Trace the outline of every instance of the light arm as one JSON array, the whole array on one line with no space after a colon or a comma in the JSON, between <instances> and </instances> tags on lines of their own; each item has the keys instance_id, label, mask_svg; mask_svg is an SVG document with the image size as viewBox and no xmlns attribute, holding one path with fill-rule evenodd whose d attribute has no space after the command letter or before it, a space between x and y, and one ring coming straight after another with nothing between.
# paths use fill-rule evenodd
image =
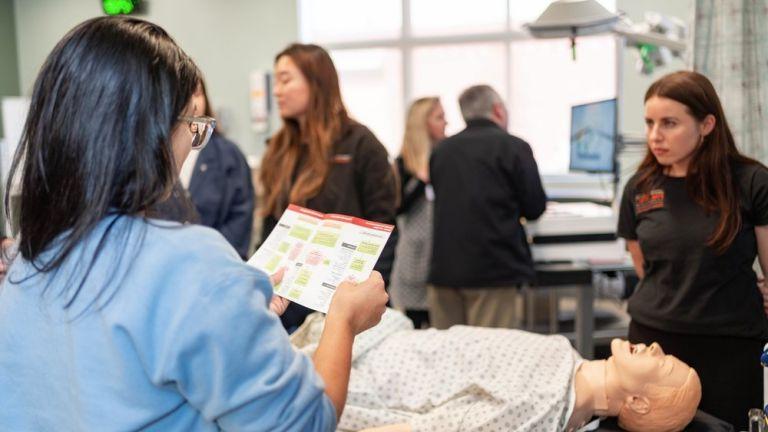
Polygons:
<instances>
[{"instance_id":1,"label":"light arm","mask_svg":"<svg viewBox=\"0 0 768 432\"><path fill-rule=\"evenodd\" d=\"M768 288L765 282L765 275L768 274L768 225L754 227L757 242L758 254L758 260L762 274L759 276L757 284L763 298L763 305L766 313L768 316Z\"/></svg>"}]
</instances>

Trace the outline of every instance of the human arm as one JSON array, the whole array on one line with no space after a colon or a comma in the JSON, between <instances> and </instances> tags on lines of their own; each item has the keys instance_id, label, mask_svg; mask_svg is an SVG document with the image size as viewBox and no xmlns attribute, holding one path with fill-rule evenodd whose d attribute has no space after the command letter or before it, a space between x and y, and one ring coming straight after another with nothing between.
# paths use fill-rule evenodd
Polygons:
<instances>
[{"instance_id":1,"label":"human arm","mask_svg":"<svg viewBox=\"0 0 768 432\"><path fill-rule=\"evenodd\" d=\"M402 157L398 157L395 162L395 168L399 178L397 179L400 187L400 202L397 211L398 214L407 213L415 202L420 198L425 196L426 183L429 177L429 173L423 173L415 175L406 170Z\"/></svg>"},{"instance_id":2,"label":"human arm","mask_svg":"<svg viewBox=\"0 0 768 432\"><path fill-rule=\"evenodd\" d=\"M766 315L768 315L768 290L765 279L768 274L768 171L763 167L758 167L750 178L749 191L748 195L750 204L751 218L755 226L754 230L757 246L758 263L762 274L758 277L757 285L763 299L763 305Z\"/></svg>"},{"instance_id":3,"label":"human arm","mask_svg":"<svg viewBox=\"0 0 768 432\"><path fill-rule=\"evenodd\" d=\"M363 219L389 224L395 224L396 203L396 187L394 173L389 163L386 149L371 132L367 131L360 136L355 158L355 178ZM393 263L398 235L396 229L391 234L374 268L381 273L385 283L389 281Z\"/></svg>"},{"instance_id":4,"label":"human arm","mask_svg":"<svg viewBox=\"0 0 768 432\"><path fill-rule=\"evenodd\" d=\"M768 225L755 226L755 234L757 242L758 256L758 261L762 274L760 278L758 278L758 286L763 298L763 305L765 313L768 315L768 288L766 284L765 278L768 273Z\"/></svg>"},{"instance_id":5,"label":"human arm","mask_svg":"<svg viewBox=\"0 0 768 432\"><path fill-rule=\"evenodd\" d=\"M283 431L333 431L337 420L333 403L325 394L323 382L310 358L294 350L278 318L266 310L273 291L267 277L254 269L240 269L225 265L215 278L205 277L204 272L193 272L188 278L176 272L173 286L184 287L173 301L164 301L156 307L151 307L153 319L142 319L141 323L152 336L143 338L138 343L152 346L140 350L146 374L156 386L173 389L205 418L224 430Z\"/></svg>"},{"instance_id":6,"label":"human arm","mask_svg":"<svg viewBox=\"0 0 768 432\"><path fill-rule=\"evenodd\" d=\"M617 230L617 235L626 240L626 249L630 254L634 268L639 279L644 278L644 272L645 260L638 239L636 231L637 221L633 200L635 192L633 185L633 178L625 186L619 206L619 210Z\"/></svg>"},{"instance_id":7,"label":"human arm","mask_svg":"<svg viewBox=\"0 0 768 432\"><path fill-rule=\"evenodd\" d=\"M644 258L641 249L637 240L627 240L626 245L627 249L631 256L634 268L638 277L638 278L642 279L644 276Z\"/></svg>"},{"instance_id":8,"label":"human arm","mask_svg":"<svg viewBox=\"0 0 768 432\"><path fill-rule=\"evenodd\" d=\"M355 176L356 188L359 193L360 205L362 212L362 217L369 220L385 223L393 223L395 219L396 205L396 190L395 177L389 161L386 149L371 132L367 131L360 135L355 157Z\"/></svg>"},{"instance_id":9,"label":"human arm","mask_svg":"<svg viewBox=\"0 0 768 432\"><path fill-rule=\"evenodd\" d=\"M277 315L280 316L284 314L286 310L290 303L290 300L275 294L273 294L269 305L269 309ZM277 272L270 276L270 281L272 286L275 287L280 284L284 276L285 272L285 267L281 267Z\"/></svg>"},{"instance_id":10,"label":"human arm","mask_svg":"<svg viewBox=\"0 0 768 432\"><path fill-rule=\"evenodd\" d=\"M541 216L545 210L547 197L543 187L537 165L530 145L524 141L515 138L517 141L514 147L512 145L508 146L510 150L515 149L510 159L512 165L509 170L514 190L519 199L521 215L528 220L534 220Z\"/></svg>"},{"instance_id":11,"label":"human arm","mask_svg":"<svg viewBox=\"0 0 768 432\"><path fill-rule=\"evenodd\" d=\"M227 183L231 191L226 207L226 212L218 229L233 246L243 259L247 259L251 240L253 225L253 217L255 202L255 192L250 169L245 158L233 142L230 149L232 165L227 172Z\"/></svg>"},{"instance_id":12,"label":"human arm","mask_svg":"<svg viewBox=\"0 0 768 432\"><path fill-rule=\"evenodd\" d=\"M344 282L338 286L332 300L321 337L313 358L316 370L326 385L325 391L335 407L338 419L340 418L346 401L351 366L352 346L355 335L377 324L385 310L388 297L384 289L384 283L380 274L374 271L369 279L359 284Z\"/></svg>"},{"instance_id":13,"label":"human arm","mask_svg":"<svg viewBox=\"0 0 768 432\"><path fill-rule=\"evenodd\" d=\"M330 307L324 330L313 358L316 370L326 384L325 392L334 406L339 419L345 404L351 366L352 345L356 335L378 323L384 311L388 299L381 276L378 272L374 272L369 279L359 284L344 282L338 286ZM274 294L268 307L279 316L283 314L290 301ZM285 273L285 268L281 268L269 278L273 286L280 283Z\"/></svg>"}]
</instances>

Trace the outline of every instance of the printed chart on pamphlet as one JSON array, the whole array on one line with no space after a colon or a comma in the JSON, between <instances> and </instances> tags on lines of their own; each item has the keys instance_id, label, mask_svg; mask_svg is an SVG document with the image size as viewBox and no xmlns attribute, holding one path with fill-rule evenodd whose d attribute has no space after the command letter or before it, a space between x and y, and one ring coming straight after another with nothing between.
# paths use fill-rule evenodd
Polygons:
<instances>
[{"instance_id":1,"label":"printed chart on pamphlet","mask_svg":"<svg viewBox=\"0 0 768 432\"><path fill-rule=\"evenodd\" d=\"M337 285L346 280L362 281L369 277L393 229L392 225L383 224L343 215L321 213L290 204L267 239L247 263L270 274L285 266L286 272L281 283L273 289L276 294L314 310L326 313Z\"/></svg>"}]
</instances>

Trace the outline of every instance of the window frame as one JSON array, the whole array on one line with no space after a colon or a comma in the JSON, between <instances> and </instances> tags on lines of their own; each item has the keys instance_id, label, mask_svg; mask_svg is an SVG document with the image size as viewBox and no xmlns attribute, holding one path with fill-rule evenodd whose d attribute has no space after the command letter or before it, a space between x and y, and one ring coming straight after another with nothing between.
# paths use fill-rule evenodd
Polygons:
<instances>
[{"instance_id":1,"label":"window frame","mask_svg":"<svg viewBox=\"0 0 768 432\"><path fill-rule=\"evenodd\" d=\"M415 49L421 47L490 42L505 44L503 61L504 67L503 76L507 83L506 93L501 95L507 105L512 101L515 88L515 84L512 79L511 56L511 46L513 42L535 40L528 32L512 28L511 9L513 0L506 0L505 31L485 33L466 33L454 35L417 36L412 34L411 13L411 0L400 0L401 4L402 23L399 37L391 38L368 39L357 41L346 41L332 42L308 40L304 27L301 21L303 3L309 0L297 0L297 15L299 19L298 25L300 40L305 43L319 43L329 51L378 48L398 49L401 54L402 105L405 111L414 97L412 74L413 70L413 53ZM624 46L623 40L617 37L615 45L616 63L613 70L616 77L615 82L615 98L620 99L622 53ZM612 10L616 10L615 0ZM620 111L617 116L620 122ZM397 155L389 155L393 158ZM536 146L532 143L534 150ZM563 173L552 173L558 175Z\"/></svg>"}]
</instances>

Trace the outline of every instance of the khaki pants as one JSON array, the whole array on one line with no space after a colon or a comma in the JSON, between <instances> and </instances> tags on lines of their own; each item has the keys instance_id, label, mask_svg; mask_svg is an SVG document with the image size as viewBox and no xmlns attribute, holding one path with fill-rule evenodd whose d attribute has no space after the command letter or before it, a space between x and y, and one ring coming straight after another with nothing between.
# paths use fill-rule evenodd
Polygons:
<instances>
[{"instance_id":1,"label":"khaki pants","mask_svg":"<svg viewBox=\"0 0 768 432\"><path fill-rule=\"evenodd\" d=\"M485 327L510 328L521 328L523 313L523 300L518 287L470 288L434 286L430 285L427 291L427 299L429 307L430 319L432 326L439 329L446 329L454 325L465 325Z\"/></svg>"}]
</instances>

